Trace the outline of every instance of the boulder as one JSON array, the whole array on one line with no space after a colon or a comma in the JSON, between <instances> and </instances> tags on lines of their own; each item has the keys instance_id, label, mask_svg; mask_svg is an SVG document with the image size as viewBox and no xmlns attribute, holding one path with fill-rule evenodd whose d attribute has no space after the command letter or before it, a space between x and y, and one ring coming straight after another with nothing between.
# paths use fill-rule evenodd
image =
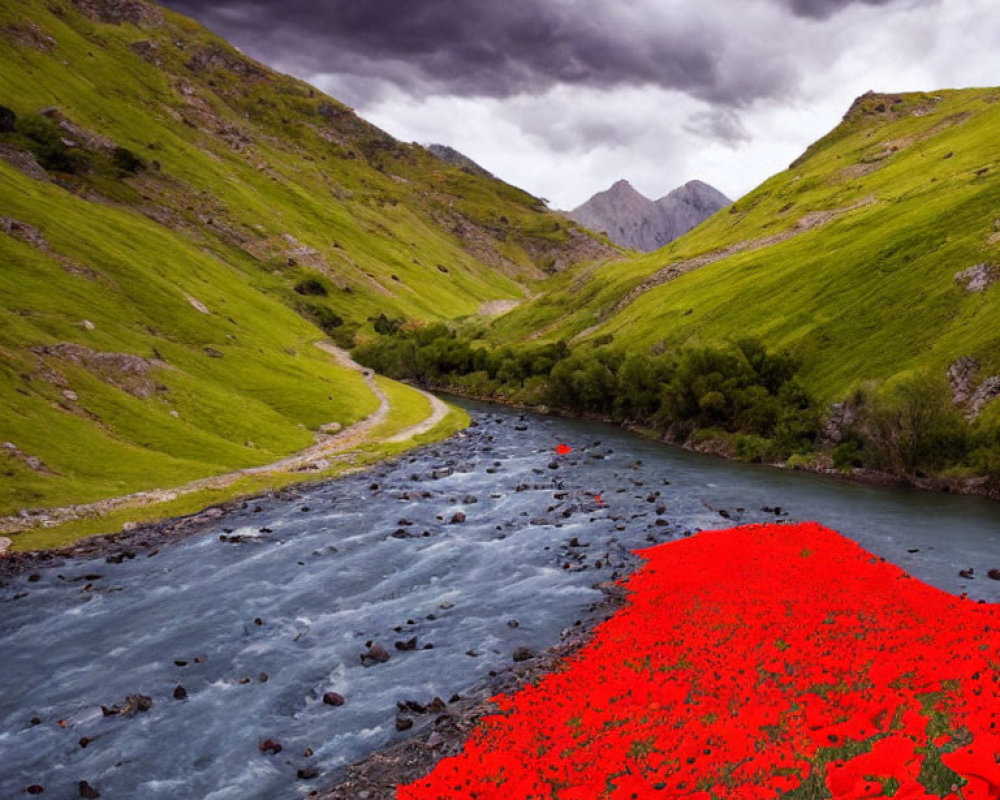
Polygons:
<instances>
[{"instance_id":1,"label":"boulder","mask_svg":"<svg viewBox=\"0 0 1000 800\"><path fill-rule=\"evenodd\" d=\"M100 791L98 791L86 781L83 780L78 783L78 789L79 797L85 800L95 800L101 797Z\"/></svg>"},{"instance_id":2,"label":"boulder","mask_svg":"<svg viewBox=\"0 0 1000 800\"><path fill-rule=\"evenodd\" d=\"M345 698L340 694L336 692L325 692L322 698L323 704L335 707L343 706L345 703Z\"/></svg>"},{"instance_id":3,"label":"boulder","mask_svg":"<svg viewBox=\"0 0 1000 800\"><path fill-rule=\"evenodd\" d=\"M368 650L360 655L361 664L367 667L379 663L387 662L391 657L384 647L377 643L370 645Z\"/></svg>"},{"instance_id":4,"label":"boulder","mask_svg":"<svg viewBox=\"0 0 1000 800\"><path fill-rule=\"evenodd\" d=\"M955 281L969 292L976 293L984 291L1000 278L1000 271L995 264L984 262L972 266L955 274Z\"/></svg>"},{"instance_id":5,"label":"boulder","mask_svg":"<svg viewBox=\"0 0 1000 800\"><path fill-rule=\"evenodd\" d=\"M275 755L281 752L282 748L281 744L275 740L269 738L260 742L259 747L259 751L263 754Z\"/></svg>"},{"instance_id":6,"label":"boulder","mask_svg":"<svg viewBox=\"0 0 1000 800\"><path fill-rule=\"evenodd\" d=\"M516 662L523 662L535 658L536 656L535 652L530 647L522 646L515 649L513 653L513 660Z\"/></svg>"}]
</instances>

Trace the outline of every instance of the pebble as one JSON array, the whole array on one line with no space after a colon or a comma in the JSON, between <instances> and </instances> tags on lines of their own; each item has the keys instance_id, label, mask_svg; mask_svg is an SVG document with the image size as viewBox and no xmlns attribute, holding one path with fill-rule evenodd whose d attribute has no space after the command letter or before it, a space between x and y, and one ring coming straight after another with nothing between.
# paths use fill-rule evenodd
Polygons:
<instances>
[{"instance_id":1,"label":"pebble","mask_svg":"<svg viewBox=\"0 0 1000 800\"><path fill-rule=\"evenodd\" d=\"M377 663L382 663L387 662L391 657L384 647L376 643L369 646L368 650L360 655L360 659L363 665L367 667Z\"/></svg>"},{"instance_id":2,"label":"pebble","mask_svg":"<svg viewBox=\"0 0 1000 800\"><path fill-rule=\"evenodd\" d=\"M523 662L532 659L536 657L534 650L529 647L522 646L515 649L513 653L513 660L516 662Z\"/></svg>"},{"instance_id":3,"label":"pebble","mask_svg":"<svg viewBox=\"0 0 1000 800\"><path fill-rule=\"evenodd\" d=\"M81 780L78 785L79 796L85 800L95 800L101 797L100 791L98 791L85 780Z\"/></svg>"},{"instance_id":4,"label":"pebble","mask_svg":"<svg viewBox=\"0 0 1000 800\"><path fill-rule=\"evenodd\" d=\"M184 700L188 698L188 694L186 690L182 685L177 685L173 691L173 698L177 700Z\"/></svg>"},{"instance_id":5,"label":"pebble","mask_svg":"<svg viewBox=\"0 0 1000 800\"><path fill-rule=\"evenodd\" d=\"M262 754L267 753L273 755L275 755L281 752L282 748L281 744L273 739L266 739L259 743L259 749Z\"/></svg>"},{"instance_id":6,"label":"pebble","mask_svg":"<svg viewBox=\"0 0 1000 800\"><path fill-rule=\"evenodd\" d=\"M326 692L323 696L322 700L325 705L336 707L342 706L346 703L344 697L338 693L334 692Z\"/></svg>"}]
</instances>

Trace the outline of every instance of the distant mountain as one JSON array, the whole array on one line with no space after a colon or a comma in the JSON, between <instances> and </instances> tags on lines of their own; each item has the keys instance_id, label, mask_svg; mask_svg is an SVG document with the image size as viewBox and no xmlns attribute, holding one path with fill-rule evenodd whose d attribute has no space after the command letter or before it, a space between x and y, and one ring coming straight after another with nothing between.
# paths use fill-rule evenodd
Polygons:
<instances>
[{"instance_id":1,"label":"distant mountain","mask_svg":"<svg viewBox=\"0 0 1000 800\"><path fill-rule=\"evenodd\" d=\"M425 147L431 154L448 164L457 167L467 174L490 178L495 177L473 160L459 151L449 146L440 144L430 144Z\"/></svg>"},{"instance_id":2,"label":"distant mountain","mask_svg":"<svg viewBox=\"0 0 1000 800\"><path fill-rule=\"evenodd\" d=\"M690 230L732 202L724 195L704 182L692 180L654 202L640 193L626 180L620 180L607 190L596 194L586 202L567 214L571 219L595 231L606 233L611 241L619 245L646 252L656 250Z\"/></svg>"}]
</instances>

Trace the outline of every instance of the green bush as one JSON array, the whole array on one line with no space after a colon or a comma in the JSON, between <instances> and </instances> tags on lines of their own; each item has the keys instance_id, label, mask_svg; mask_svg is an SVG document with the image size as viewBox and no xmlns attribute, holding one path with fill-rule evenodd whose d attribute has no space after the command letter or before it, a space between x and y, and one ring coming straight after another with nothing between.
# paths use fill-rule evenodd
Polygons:
<instances>
[{"instance_id":1,"label":"green bush","mask_svg":"<svg viewBox=\"0 0 1000 800\"><path fill-rule=\"evenodd\" d=\"M55 122L39 115L34 115L18 119L16 125L17 132L25 137L29 147L40 165L47 170L71 174L82 174L90 169L90 161L84 153L75 148L71 148L66 145L61 131Z\"/></svg>"},{"instance_id":2,"label":"green bush","mask_svg":"<svg viewBox=\"0 0 1000 800\"><path fill-rule=\"evenodd\" d=\"M15 112L5 106L0 105L0 133L7 133L15 130L17 119Z\"/></svg>"},{"instance_id":3,"label":"green bush","mask_svg":"<svg viewBox=\"0 0 1000 800\"><path fill-rule=\"evenodd\" d=\"M302 305L299 309L301 313L312 321L325 332L329 335L344 324L344 319L330 309L324 306L314 304Z\"/></svg>"},{"instance_id":4,"label":"green bush","mask_svg":"<svg viewBox=\"0 0 1000 800\"><path fill-rule=\"evenodd\" d=\"M112 155L112 162L119 170L133 174L145 169L145 163L142 159L129 149L118 146L114 148Z\"/></svg>"},{"instance_id":5,"label":"green bush","mask_svg":"<svg viewBox=\"0 0 1000 800\"><path fill-rule=\"evenodd\" d=\"M317 278L311 277L302 280L294 286L294 291L299 294L306 296L328 296L328 291L325 285Z\"/></svg>"},{"instance_id":6,"label":"green bush","mask_svg":"<svg viewBox=\"0 0 1000 800\"><path fill-rule=\"evenodd\" d=\"M866 459L870 465L903 476L910 476L921 470L939 470L962 463L968 455L972 441L969 425L953 405L947 381L943 375L924 371L900 379L870 396L863 408L860 426L865 443Z\"/></svg>"}]
</instances>

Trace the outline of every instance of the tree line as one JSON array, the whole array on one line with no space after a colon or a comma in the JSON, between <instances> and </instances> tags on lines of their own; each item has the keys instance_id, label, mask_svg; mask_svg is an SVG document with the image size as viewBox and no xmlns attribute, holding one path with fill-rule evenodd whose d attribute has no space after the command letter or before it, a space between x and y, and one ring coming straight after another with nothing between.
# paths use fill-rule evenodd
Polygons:
<instances>
[{"instance_id":1,"label":"tree line","mask_svg":"<svg viewBox=\"0 0 1000 800\"><path fill-rule=\"evenodd\" d=\"M926 371L910 375L883 386L867 385L853 392L839 407L849 412L831 428L827 412L800 381L801 363L786 351L772 351L751 337L724 345L686 347L664 352L638 352L614 346L609 337L572 348L565 342L491 348L467 341L443 323L414 328L380 315L371 321L380 338L353 350L357 361L390 377L482 398L539 406L637 424L680 444L713 440L734 457L752 461L820 460L840 469L865 468L913 480L931 474L961 477L985 476L1000 488L1000 429L967 420L953 404L946 379Z\"/></svg>"}]
</instances>

